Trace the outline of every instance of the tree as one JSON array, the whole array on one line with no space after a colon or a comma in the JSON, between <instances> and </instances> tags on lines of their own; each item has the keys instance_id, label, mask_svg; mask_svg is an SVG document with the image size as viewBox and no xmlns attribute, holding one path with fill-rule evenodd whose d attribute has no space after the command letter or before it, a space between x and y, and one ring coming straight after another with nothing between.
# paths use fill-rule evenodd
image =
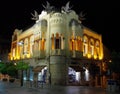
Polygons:
<instances>
[{"instance_id":1,"label":"tree","mask_svg":"<svg viewBox=\"0 0 120 94\"><path fill-rule=\"evenodd\" d=\"M8 67L7 68L7 74L13 78L15 78L17 75L17 70L15 65L13 64L15 63L9 63Z\"/></svg>"},{"instance_id":2,"label":"tree","mask_svg":"<svg viewBox=\"0 0 120 94\"><path fill-rule=\"evenodd\" d=\"M29 68L29 67L28 63L26 63L22 61L21 61L16 64L16 68L19 70L25 70Z\"/></svg>"},{"instance_id":3,"label":"tree","mask_svg":"<svg viewBox=\"0 0 120 94\"><path fill-rule=\"evenodd\" d=\"M0 72L5 75L6 73L7 75L7 65L3 62L1 62L0 65Z\"/></svg>"},{"instance_id":4,"label":"tree","mask_svg":"<svg viewBox=\"0 0 120 94\"><path fill-rule=\"evenodd\" d=\"M3 75L7 75L6 74L10 76L10 77L9 81L12 82L14 82L15 79L14 79L17 75L17 70L15 65L13 64L15 63L9 62L5 63L1 62L0 65L0 71ZM2 79L5 81L6 81L6 78Z\"/></svg>"}]
</instances>

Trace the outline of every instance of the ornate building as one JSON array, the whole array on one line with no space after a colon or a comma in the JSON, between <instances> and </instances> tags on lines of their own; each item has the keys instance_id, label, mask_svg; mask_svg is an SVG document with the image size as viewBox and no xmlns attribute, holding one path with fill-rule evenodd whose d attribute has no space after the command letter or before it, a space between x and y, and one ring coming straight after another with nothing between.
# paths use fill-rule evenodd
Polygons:
<instances>
[{"instance_id":1,"label":"ornate building","mask_svg":"<svg viewBox=\"0 0 120 94\"><path fill-rule=\"evenodd\" d=\"M56 84L59 85L67 85L71 84L86 85L90 82L92 75L95 80L95 85L97 86L101 86L102 84L102 79L100 75L102 70L103 50L102 35L99 34L84 26L75 11L70 9L68 6L62 7L60 11L57 11L52 8L54 7L49 4L48 4L39 16L35 10L35 16L31 19L35 20L35 24L29 28L25 30L21 30L15 29L15 30L12 36L11 50L10 55L10 60L16 62L22 60L27 63L29 63L30 68L28 72L29 74L28 76L24 75L24 81L26 78L32 81L43 81L46 83L50 83L54 85ZM97 65L94 67L90 66L92 65Z\"/></svg>"}]
</instances>

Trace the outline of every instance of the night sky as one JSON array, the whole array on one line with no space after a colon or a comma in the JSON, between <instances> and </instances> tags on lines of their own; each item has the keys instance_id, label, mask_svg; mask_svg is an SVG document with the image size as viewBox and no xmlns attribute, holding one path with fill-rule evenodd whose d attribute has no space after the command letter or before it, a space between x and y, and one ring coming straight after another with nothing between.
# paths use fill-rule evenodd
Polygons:
<instances>
[{"instance_id":1,"label":"night sky","mask_svg":"<svg viewBox=\"0 0 120 94\"><path fill-rule=\"evenodd\" d=\"M102 35L102 40L104 45L111 50L115 50L113 49L120 51L119 41L120 39L119 34L120 30L118 29L120 24L119 25L120 16L119 11L120 13L120 6L117 0L68 0L47 0L50 4L51 6L55 6L56 8L60 8L65 5L68 1L70 1L70 6L72 6L72 10L75 10L77 14L80 14L81 10L82 11L86 14L85 17L87 19L82 22L84 26L85 26ZM10 46L12 35L14 31L14 29L18 28L19 29L24 29L34 24L36 22L33 20L31 20L32 16L31 13L34 13L34 9L35 10L40 14L42 10L44 10L43 6L41 4L46 5L46 0L9 0L5 0L0 2L0 28L0 46L2 45L6 45Z\"/></svg>"}]
</instances>

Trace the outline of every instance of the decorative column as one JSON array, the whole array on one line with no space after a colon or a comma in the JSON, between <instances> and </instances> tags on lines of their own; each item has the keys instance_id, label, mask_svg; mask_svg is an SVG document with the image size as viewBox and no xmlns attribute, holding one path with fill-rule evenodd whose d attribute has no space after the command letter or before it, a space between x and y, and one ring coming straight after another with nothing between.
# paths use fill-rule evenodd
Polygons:
<instances>
[{"instance_id":1,"label":"decorative column","mask_svg":"<svg viewBox=\"0 0 120 94\"><path fill-rule=\"evenodd\" d=\"M84 85L85 83L85 79L84 78L85 76L84 71L81 71L81 76L80 85Z\"/></svg>"},{"instance_id":2,"label":"decorative column","mask_svg":"<svg viewBox=\"0 0 120 94\"><path fill-rule=\"evenodd\" d=\"M34 87L37 87L38 82L37 84L38 81L38 72L34 72L34 78L33 79L34 83L33 81Z\"/></svg>"}]
</instances>

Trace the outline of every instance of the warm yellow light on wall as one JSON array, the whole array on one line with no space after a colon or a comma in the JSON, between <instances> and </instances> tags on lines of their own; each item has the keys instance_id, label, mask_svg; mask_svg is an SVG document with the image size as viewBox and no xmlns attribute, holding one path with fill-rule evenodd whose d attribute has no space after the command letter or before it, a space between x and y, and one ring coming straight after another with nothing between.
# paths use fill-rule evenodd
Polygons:
<instances>
[{"instance_id":1,"label":"warm yellow light on wall","mask_svg":"<svg viewBox=\"0 0 120 94\"><path fill-rule=\"evenodd\" d=\"M24 59L26 57L23 55L22 54L21 59Z\"/></svg>"},{"instance_id":2,"label":"warm yellow light on wall","mask_svg":"<svg viewBox=\"0 0 120 94\"><path fill-rule=\"evenodd\" d=\"M16 57L14 57L14 60L16 60Z\"/></svg>"},{"instance_id":3,"label":"warm yellow light on wall","mask_svg":"<svg viewBox=\"0 0 120 94\"><path fill-rule=\"evenodd\" d=\"M54 44L52 42L52 50L54 50Z\"/></svg>"},{"instance_id":4,"label":"warm yellow light on wall","mask_svg":"<svg viewBox=\"0 0 120 94\"><path fill-rule=\"evenodd\" d=\"M17 56L16 59L20 59L20 56Z\"/></svg>"},{"instance_id":5,"label":"warm yellow light on wall","mask_svg":"<svg viewBox=\"0 0 120 94\"><path fill-rule=\"evenodd\" d=\"M99 56L99 60L102 60L103 57L101 56Z\"/></svg>"},{"instance_id":6,"label":"warm yellow light on wall","mask_svg":"<svg viewBox=\"0 0 120 94\"><path fill-rule=\"evenodd\" d=\"M10 60L13 60L13 57L11 57Z\"/></svg>"},{"instance_id":7,"label":"warm yellow light on wall","mask_svg":"<svg viewBox=\"0 0 120 94\"><path fill-rule=\"evenodd\" d=\"M27 58L30 58L30 54L27 54Z\"/></svg>"},{"instance_id":8,"label":"warm yellow light on wall","mask_svg":"<svg viewBox=\"0 0 120 94\"><path fill-rule=\"evenodd\" d=\"M91 58L91 54L87 54L87 57L90 58Z\"/></svg>"},{"instance_id":9,"label":"warm yellow light on wall","mask_svg":"<svg viewBox=\"0 0 120 94\"><path fill-rule=\"evenodd\" d=\"M94 59L97 59L97 55L94 55Z\"/></svg>"}]
</instances>

